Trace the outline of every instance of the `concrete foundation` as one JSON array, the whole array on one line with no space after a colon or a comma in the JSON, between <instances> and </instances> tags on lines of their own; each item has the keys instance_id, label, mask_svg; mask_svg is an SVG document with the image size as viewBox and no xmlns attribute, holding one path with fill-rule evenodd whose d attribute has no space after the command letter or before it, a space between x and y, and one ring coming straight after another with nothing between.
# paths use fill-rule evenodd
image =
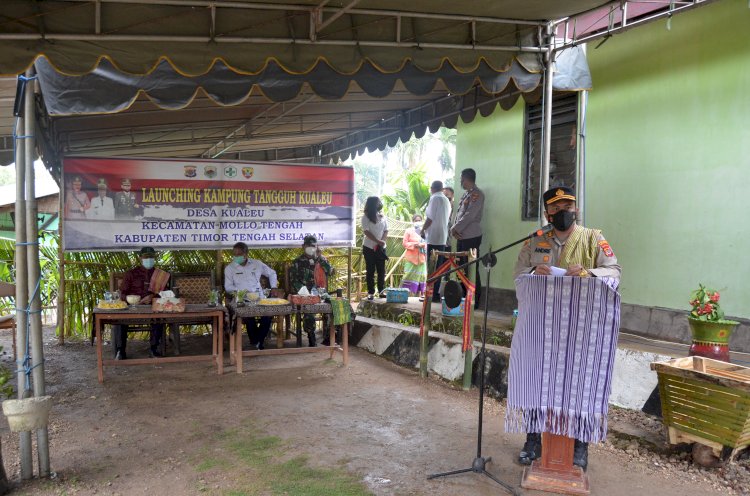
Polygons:
<instances>
[{"instance_id":1,"label":"concrete foundation","mask_svg":"<svg viewBox=\"0 0 750 496\"><path fill-rule=\"evenodd\" d=\"M354 323L350 344L364 349L406 367L417 370L419 364L419 332L418 328L366 317L358 316ZM667 360L671 356L622 348L617 351L610 404L631 409L642 409L658 384L656 376L650 369L649 365L652 361ZM463 377L464 359L460 337L438 332L430 332L428 359L428 372L451 382L461 383ZM487 344L487 358L484 373L489 395L499 399L505 398L507 394L507 376L510 357L510 348ZM480 342L475 342L472 352L474 358L472 385L477 386L480 379Z\"/></svg>"}]
</instances>

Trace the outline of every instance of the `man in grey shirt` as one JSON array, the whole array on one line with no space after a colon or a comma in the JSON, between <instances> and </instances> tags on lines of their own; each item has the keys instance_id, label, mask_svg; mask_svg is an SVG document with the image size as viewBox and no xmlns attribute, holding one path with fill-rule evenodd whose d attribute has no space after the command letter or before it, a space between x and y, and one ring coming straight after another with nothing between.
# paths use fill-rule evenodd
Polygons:
<instances>
[{"instance_id":1,"label":"man in grey shirt","mask_svg":"<svg viewBox=\"0 0 750 496\"><path fill-rule=\"evenodd\" d=\"M481 222L483 210L485 194L475 185L476 173L471 167L461 171L461 186L465 191L460 200L455 221L449 233L457 240L457 251L467 251L472 248L476 248L478 257L482 238ZM481 287L479 269L477 265L476 273L475 309L479 308L479 304L481 293ZM460 261L464 263L465 259Z\"/></svg>"},{"instance_id":2,"label":"man in grey shirt","mask_svg":"<svg viewBox=\"0 0 750 496\"><path fill-rule=\"evenodd\" d=\"M446 250L446 246L448 234L448 225L450 214L450 203L448 199L443 193L443 183L440 181L434 181L431 186L431 195L425 213L426 220L422 229L422 235L425 239L427 244L427 254L428 268L432 250L442 251ZM433 293L432 302L440 302L439 287L435 287ZM436 267L440 266L443 262L443 258L439 257L437 261Z\"/></svg>"}]
</instances>

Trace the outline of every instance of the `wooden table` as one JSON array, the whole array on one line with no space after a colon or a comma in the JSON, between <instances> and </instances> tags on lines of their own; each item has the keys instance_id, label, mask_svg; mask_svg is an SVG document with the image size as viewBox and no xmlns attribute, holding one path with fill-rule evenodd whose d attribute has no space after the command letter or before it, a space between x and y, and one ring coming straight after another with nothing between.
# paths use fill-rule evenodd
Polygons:
<instances>
[{"instance_id":1,"label":"wooden table","mask_svg":"<svg viewBox=\"0 0 750 496\"><path fill-rule=\"evenodd\" d=\"M103 383L103 366L151 365L164 363L204 361L215 361L218 374L223 374L223 338L224 306L210 307L205 304L187 304L184 312L175 313L157 312L152 310L150 305L134 305L120 310L94 308L94 323L97 347L97 356L98 378L99 382ZM161 323L166 324L184 324L199 322L203 320L212 324L212 355L200 355L118 360L103 360L102 328L104 323L114 325L119 324L124 325L137 323L142 324Z\"/></svg>"},{"instance_id":2,"label":"wooden table","mask_svg":"<svg viewBox=\"0 0 750 496\"><path fill-rule=\"evenodd\" d=\"M243 357L248 356L277 355L322 352L329 352L332 359L336 351L341 351L343 356L343 364L348 366L348 323L342 332L342 342L341 346L335 344L335 327L331 315L330 322L330 346L305 347L257 350L242 350L242 318L267 316L268 317L291 315L295 313L319 313L332 314L331 305L327 303L322 303L314 305L264 305L248 305L237 307L233 302L228 305L236 317L235 330L234 336L230 337L230 363L236 363L237 373L243 373Z\"/></svg>"}]
</instances>

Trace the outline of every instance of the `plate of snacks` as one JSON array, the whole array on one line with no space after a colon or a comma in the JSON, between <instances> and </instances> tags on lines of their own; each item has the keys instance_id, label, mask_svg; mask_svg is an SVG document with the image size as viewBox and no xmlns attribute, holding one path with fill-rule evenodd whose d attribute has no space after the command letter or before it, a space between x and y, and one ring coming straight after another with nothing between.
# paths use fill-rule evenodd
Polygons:
<instances>
[{"instance_id":1,"label":"plate of snacks","mask_svg":"<svg viewBox=\"0 0 750 496\"><path fill-rule=\"evenodd\" d=\"M97 303L97 308L101 309L112 310L122 310L128 308L128 304L124 301L119 300L111 301L99 300L98 305Z\"/></svg>"},{"instance_id":2,"label":"plate of snacks","mask_svg":"<svg viewBox=\"0 0 750 496\"><path fill-rule=\"evenodd\" d=\"M289 301L283 298L263 298L258 301L259 306L260 305L267 305L271 306L278 305L289 305L290 303Z\"/></svg>"}]
</instances>

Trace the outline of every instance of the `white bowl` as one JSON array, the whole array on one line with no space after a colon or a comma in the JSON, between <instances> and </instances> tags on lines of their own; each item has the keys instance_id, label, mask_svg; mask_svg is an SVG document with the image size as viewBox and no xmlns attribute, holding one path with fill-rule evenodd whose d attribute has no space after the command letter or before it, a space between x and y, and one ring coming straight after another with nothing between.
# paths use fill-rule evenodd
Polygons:
<instances>
[{"instance_id":1,"label":"white bowl","mask_svg":"<svg viewBox=\"0 0 750 496\"><path fill-rule=\"evenodd\" d=\"M141 297L137 295L126 295L126 300L128 304L133 305L137 304L141 299Z\"/></svg>"}]
</instances>

